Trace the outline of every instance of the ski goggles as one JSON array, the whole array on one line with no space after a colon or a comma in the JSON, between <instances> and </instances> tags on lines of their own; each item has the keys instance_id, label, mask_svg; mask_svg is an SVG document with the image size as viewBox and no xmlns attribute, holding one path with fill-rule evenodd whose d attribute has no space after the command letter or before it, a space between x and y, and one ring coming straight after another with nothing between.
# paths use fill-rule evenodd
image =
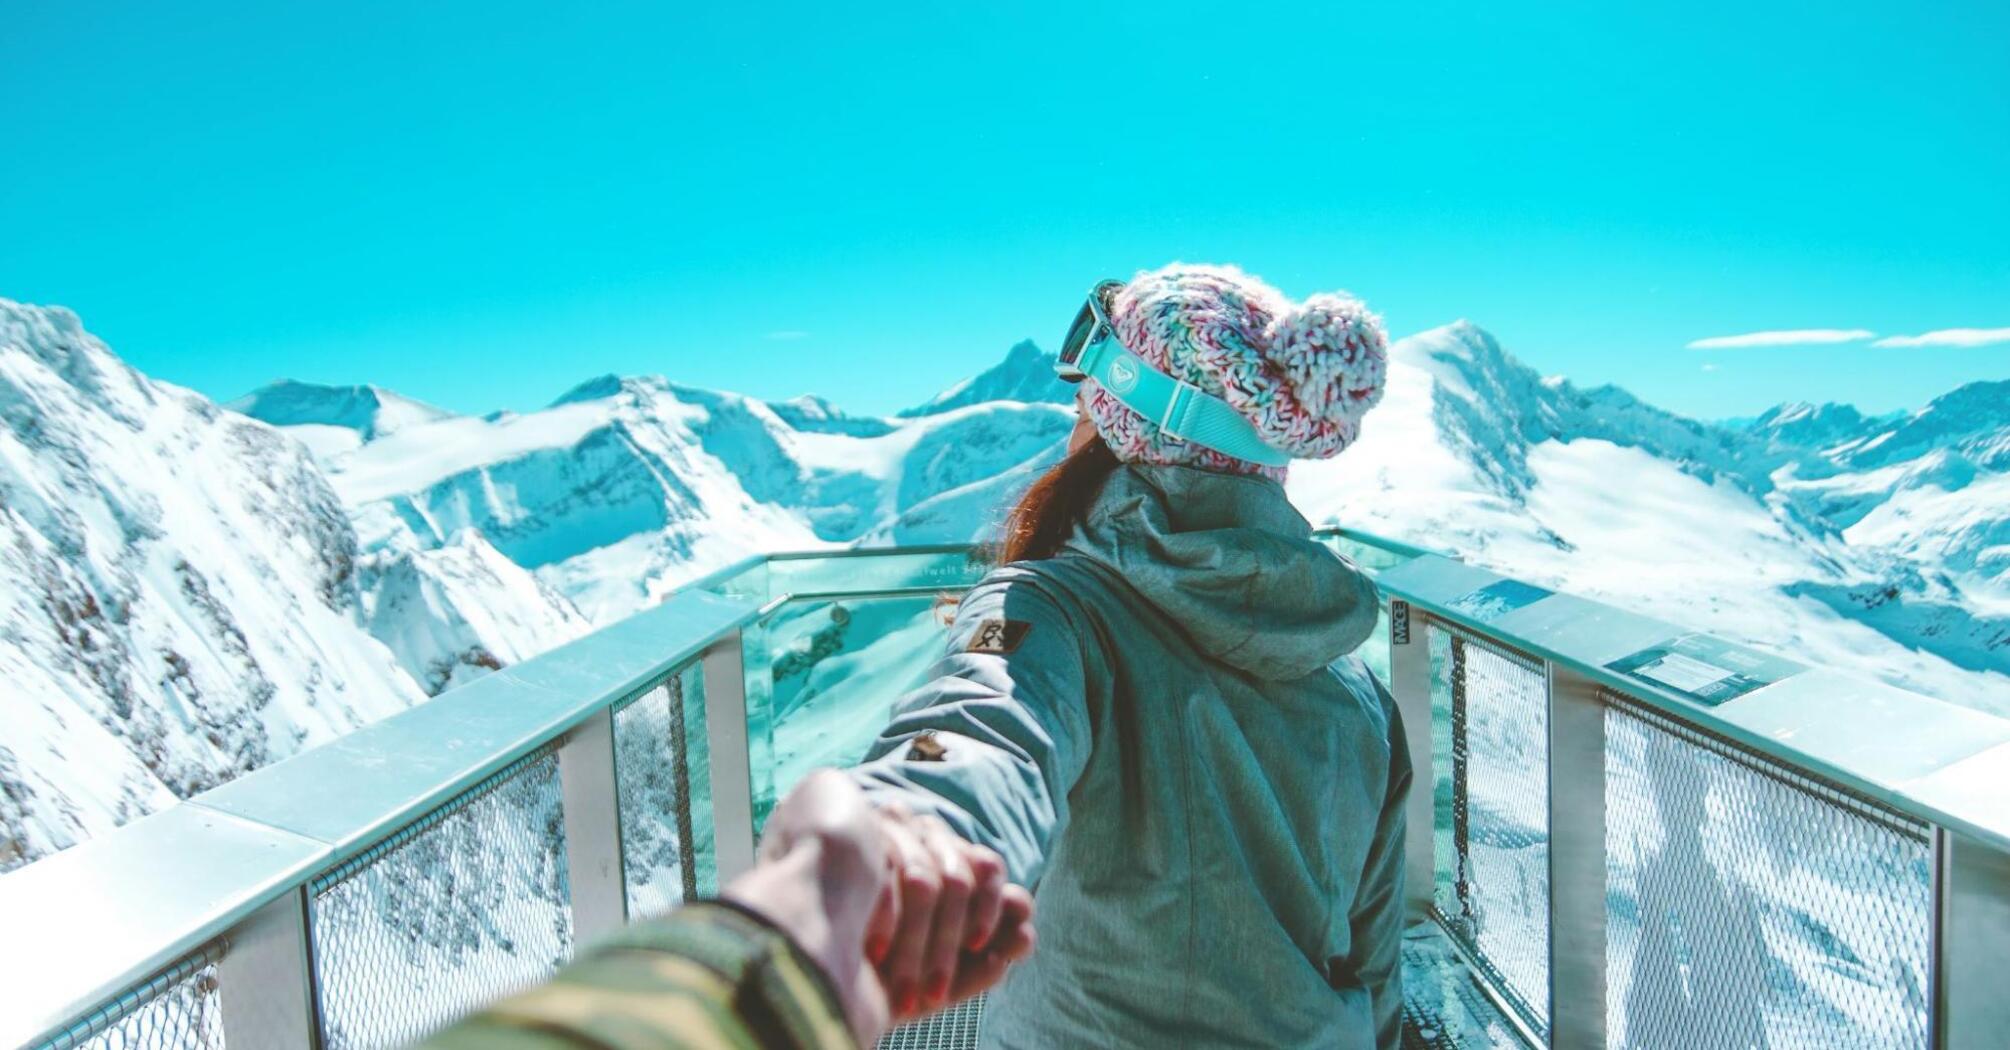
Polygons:
<instances>
[{"instance_id":1,"label":"ski goggles","mask_svg":"<svg viewBox=\"0 0 2010 1050\"><path fill-rule=\"evenodd\" d=\"M1090 378L1125 406L1156 425L1161 432L1173 441L1196 444L1230 457L1268 466L1285 466L1291 457L1263 441L1250 421L1225 401L1161 371L1123 346L1108 317L1108 306L1124 282L1105 279L1091 290L1062 344L1054 369L1061 379L1074 384Z\"/></svg>"}]
</instances>

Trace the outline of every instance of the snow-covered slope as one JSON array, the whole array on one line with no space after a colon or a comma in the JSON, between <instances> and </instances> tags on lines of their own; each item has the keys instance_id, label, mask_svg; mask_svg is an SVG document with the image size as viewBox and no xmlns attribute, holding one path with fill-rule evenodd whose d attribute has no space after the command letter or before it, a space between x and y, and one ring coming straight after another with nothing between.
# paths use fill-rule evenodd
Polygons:
<instances>
[{"instance_id":1,"label":"snow-covered slope","mask_svg":"<svg viewBox=\"0 0 2010 1050\"><path fill-rule=\"evenodd\" d=\"M2004 384L1976 384L1903 418L1866 419L1847 407L1784 406L1744 428L1711 427L1655 409L1613 387L1586 390L1538 375L1506 354L1486 332L1463 322L1395 342L1387 398L1365 423L1361 442L1334 461L1296 464L1289 489L1316 522L1350 525L1446 550L1501 571L1979 707L2010 713L2010 576L2002 559L2010 517L2010 484L1995 454L2010 423ZM1888 463L1876 449L1902 443L1915 457Z\"/></svg>"},{"instance_id":2,"label":"snow-covered slope","mask_svg":"<svg viewBox=\"0 0 2010 1050\"><path fill-rule=\"evenodd\" d=\"M1043 352L1029 339L1013 345L1003 361L980 374L952 385L927 402L900 412L901 417L924 416L991 401L1014 401L1068 404L1073 400L1073 388L1056 377L1053 366L1055 355Z\"/></svg>"},{"instance_id":3,"label":"snow-covered slope","mask_svg":"<svg viewBox=\"0 0 2010 1050\"><path fill-rule=\"evenodd\" d=\"M387 551L365 560L360 574L371 598L367 629L393 651L401 665L417 677L428 693L434 694L472 680L481 674L524 659L587 633L591 627L569 601L497 550L471 528L454 535L443 546L429 550Z\"/></svg>"},{"instance_id":4,"label":"snow-covered slope","mask_svg":"<svg viewBox=\"0 0 2010 1050\"><path fill-rule=\"evenodd\" d=\"M324 460L368 551L404 555L437 551L469 529L599 625L651 605L681 582L757 551L849 544L969 486L989 484L1027 462L1051 455L1074 420L1072 410L1059 404L988 400L900 421L846 416L818 398L772 403L676 385L660 377L607 377L585 382L542 411L477 419L457 417L409 425ZM968 540L980 530L989 510L974 500L942 524L941 534ZM905 539L920 530L895 529Z\"/></svg>"},{"instance_id":5,"label":"snow-covered slope","mask_svg":"<svg viewBox=\"0 0 2010 1050\"><path fill-rule=\"evenodd\" d=\"M270 427L222 410L191 392L147 379L116 358L67 311L0 302L0 674L8 684L0 715L0 871L404 707L424 695L383 646L361 629L356 537L334 492L301 448Z\"/></svg>"},{"instance_id":6,"label":"snow-covered slope","mask_svg":"<svg viewBox=\"0 0 2010 1050\"><path fill-rule=\"evenodd\" d=\"M987 538L1009 499L1057 456L1074 415L1044 353L1021 343L996 367L893 419L849 416L819 397L773 403L681 386L659 377L590 379L540 411L461 418L378 389L276 384L235 404L278 430L133 372L63 311L0 303L0 667L14 687L0 718L0 869L42 853L646 607L682 582L754 551ZM1290 489L1311 517L1443 548L1503 571L1995 711L2010 703L2010 383L1973 383L1914 413L1871 418L1845 406L1785 406L1737 426L1706 425L1661 411L1614 387L1583 390L1523 367L1480 328L1461 322L1395 343L1387 398L1343 457L1296 466Z\"/></svg>"},{"instance_id":7,"label":"snow-covered slope","mask_svg":"<svg viewBox=\"0 0 2010 1050\"><path fill-rule=\"evenodd\" d=\"M1336 460L1296 466L1291 491L1317 522L1358 526L1468 556L1495 568L1977 705L2004 708L2010 653L2010 405L2010 383L1971 384L1914 413L1868 418L1848 406L1784 405L1740 426L1708 425L1657 409L1617 387L1582 388L1529 370L1479 327L1463 321L1395 343L1387 401L1367 421L1361 443ZM401 554L436 551L471 529L599 625L646 606L683 581L756 550L841 544L964 541L991 536L1009 499L1059 454L1070 388L1052 378L1051 358L1028 342L1013 347L998 365L891 420L848 416L820 397L773 404L680 386L661 378L602 377L582 384L539 413L424 421L367 441L327 462L368 551ZM538 622L563 622L547 602Z\"/></svg>"},{"instance_id":8,"label":"snow-covered slope","mask_svg":"<svg viewBox=\"0 0 2010 1050\"><path fill-rule=\"evenodd\" d=\"M291 430L295 437L307 444L318 457L328 458L408 426L452 417L450 412L374 386L329 386L282 379L226 404L226 408Z\"/></svg>"}]
</instances>

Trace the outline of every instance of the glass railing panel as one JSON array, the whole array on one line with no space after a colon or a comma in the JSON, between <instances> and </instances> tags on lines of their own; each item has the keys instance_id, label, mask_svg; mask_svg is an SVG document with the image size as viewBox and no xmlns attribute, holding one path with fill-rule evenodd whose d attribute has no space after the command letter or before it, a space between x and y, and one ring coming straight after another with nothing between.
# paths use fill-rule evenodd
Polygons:
<instances>
[{"instance_id":1,"label":"glass railing panel","mask_svg":"<svg viewBox=\"0 0 2010 1050\"><path fill-rule=\"evenodd\" d=\"M1463 941L1534 1028L1544 1030L1548 1013L1548 691L1543 665L1518 653L1434 623L1428 628L1432 662L1436 880L1434 903L1448 930Z\"/></svg>"},{"instance_id":2,"label":"glass railing panel","mask_svg":"<svg viewBox=\"0 0 2010 1050\"><path fill-rule=\"evenodd\" d=\"M777 791L774 730L773 675L770 636L775 619L788 608L785 604L777 613L744 627L741 634L745 712L746 717L753 820L756 831L762 827L780 796Z\"/></svg>"},{"instance_id":3,"label":"glass railing panel","mask_svg":"<svg viewBox=\"0 0 2010 1050\"><path fill-rule=\"evenodd\" d=\"M962 546L935 548L906 548L895 551L854 550L815 556L777 556L769 562L769 584L772 596L834 594L898 591L961 591L976 583L993 564L981 549Z\"/></svg>"},{"instance_id":4,"label":"glass railing panel","mask_svg":"<svg viewBox=\"0 0 2010 1050\"><path fill-rule=\"evenodd\" d=\"M685 884L699 896L714 896L720 889L717 866L708 724L707 720L705 676L703 662L693 662L675 677L676 688L682 704L685 741L683 751L688 772L689 807L692 845L688 857L696 872Z\"/></svg>"},{"instance_id":5,"label":"glass railing panel","mask_svg":"<svg viewBox=\"0 0 2010 1050\"><path fill-rule=\"evenodd\" d=\"M1932 853L1928 827L1689 729L1608 691L1606 708L1607 970L1609 1041L1616 1046L1927 1047L1930 1040L1932 896Z\"/></svg>"},{"instance_id":6,"label":"glass railing panel","mask_svg":"<svg viewBox=\"0 0 2010 1050\"><path fill-rule=\"evenodd\" d=\"M950 607L936 594L790 602L766 623L774 790L783 794L813 768L856 764L888 722L897 699L925 681L927 671L942 655Z\"/></svg>"},{"instance_id":7,"label":"glass railing panel","mask_svg":"<svg viewBox=\"0 0 2010 1050\"><path fill-rule=\"evenodd\" d=\"M727 597L749 601L759 605L765 604L773 595L769 583L769 561L765 558L752 558L719 570L684 584L679 588L701 590Z\"/></svg>"},{"instance_id":8,"label":"glass railing panel","mask_svg":"<svg viewBox=\"0 0 2010 1050\"><path fill-rule=\"evenodd\" d=\"M547 976L571 953L572 936L557 753L549 747L513 764L384 842L312 881L309 896L309 919L322 1044L331 1050L399 1046L428 1034L475 1007Z\"/></svg>"},{"instance_id":9,"label":"glass railing panel","mask_svg":"<svg viewBox=\"0 0 2010 1050\"><path fill-rule=\"evenodd\" d=\"M1372 574L1406 563L1416 557L1412 552L1395 550L1337 532L1323 531L1315 534L1315 539L1361 568Z\"/></svg>"}]
</instances>

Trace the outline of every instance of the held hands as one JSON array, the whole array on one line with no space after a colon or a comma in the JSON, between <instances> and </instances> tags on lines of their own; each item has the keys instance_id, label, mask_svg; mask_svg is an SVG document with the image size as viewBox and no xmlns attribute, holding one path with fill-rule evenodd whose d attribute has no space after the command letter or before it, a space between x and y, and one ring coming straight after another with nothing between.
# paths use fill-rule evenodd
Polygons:
<instances>
[{"instance_id":1,"label":"held hands","mask_svg":"<svg viewBox=\"0 0 2010 1050\"><path fill-rule=\"evenodd\" d=\"M1009 966L1030 954L1036 943L1032 922L1033 899L1025 889L1006 880L1003 858L990 849L969 843L933 815L914 815L894 804L877 810L893 876L882 893L868 930L865 955L877 968L895 1023L904 1023L976 995L1001 980Z\"/></svg>"},{"instance_id":2,"label":"held hands","mask_svg":"<svg viewBox=\"0 0 2010 1050\"><path fill-rule=\"evenodd\" d=\"M778 805L767 825L757 866L725 888L724 895L756 909L788 933L830 975L851 1026L862 1045L870 1045L893 1023L907 1022L988 989L1033 949L1032 900L1025 890L1005 881L1003 862L995 852L966 842L935 817L917 817L897 808L875 810L849 778L824 769L810 775Z\"/></svg>"}]
</instances>

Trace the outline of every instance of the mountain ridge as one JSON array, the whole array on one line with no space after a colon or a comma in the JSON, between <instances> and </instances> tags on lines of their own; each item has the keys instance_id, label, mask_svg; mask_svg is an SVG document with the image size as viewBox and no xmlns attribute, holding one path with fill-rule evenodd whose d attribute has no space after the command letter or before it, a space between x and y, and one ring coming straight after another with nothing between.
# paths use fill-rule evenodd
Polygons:
<instances>
[{"instance_id":1,"label":"mountain ridge","mask_svg":"<svg viewBox=\"0 0 2010 1050\"><path fill-rule=\"evenodd\" d=\"M820 396L776 402L679 385L663 377L594 377L535 412L456 416L381 388L275 384L235 404L286 422L272 427L132 370L65 310L0 303L0 601L13 634L0 636L0 664L28 698L0 714L0 870L642 609L685 581L757 550L986 539L1010 497L1059 456L1075 415L1045 353L1023 341L989 369L897 417L850 416ZM1500 571L1991 710L2010 704L2010 483L2004 383L1970 383L1912 412L1875 417L1838 406L1780 406L1739 427L1702 423L1664 411L1615 386L1582 387L1534 372L1479 326L1463 320L1392 343L1388 395L1342 457L1293 467L1290 494L1315 524L1345 524L1451 551Z\"/></svg>"}]
</instances>

